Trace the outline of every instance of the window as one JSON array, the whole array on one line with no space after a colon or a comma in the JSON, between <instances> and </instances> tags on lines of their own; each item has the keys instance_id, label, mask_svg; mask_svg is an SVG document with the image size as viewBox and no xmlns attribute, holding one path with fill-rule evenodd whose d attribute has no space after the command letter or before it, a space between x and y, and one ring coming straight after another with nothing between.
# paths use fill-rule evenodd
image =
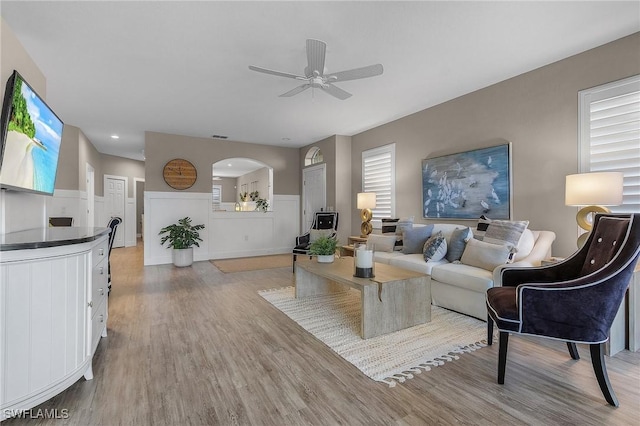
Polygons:
<instances>
[{"instance_id":1,"label":"window","mask_svg":"<svg viewBox=\"0 0 640 426\"><path fill-rule=\"evenodd\" d=\"M381 224L380 218L391 218L395 217L395 143L362 152L362 188L363 192L376 192L376 208L372 209L373 215L372 223L375 228L379 228Z\"/></svg>"},{"instance_id":2,"label":"window","mask_svg":"<svg viewBox=\"0 0 640 426\"><path fill-rule=\"evenodd\" d=\"M317 164L323 162L323 154L319 147L311 147L307 152L305 156L305 167L308 166Z\"/></svg>"},{"instance_id":3,"label":"window","mask_svg":"<svg viewBox=\"0 0 640 426\"><path fill-rule=\"evenodd\" d=\"M213 184L212 187L212 199L213 211L217 210L221 208L222 192L222 185L217 184Z\"/></svg>"},{"instance_id":4,"label":"window","mask_svg":"<svg viewBox=\"0 0 640 426\"><path fill-rule=\"evenodd\" d=\"M623 205L610 207L612 212L640 212L640 75L625 79L579 92L579 172L590 172L617 171L624 174Z\"/></svg>"}]
</instances>

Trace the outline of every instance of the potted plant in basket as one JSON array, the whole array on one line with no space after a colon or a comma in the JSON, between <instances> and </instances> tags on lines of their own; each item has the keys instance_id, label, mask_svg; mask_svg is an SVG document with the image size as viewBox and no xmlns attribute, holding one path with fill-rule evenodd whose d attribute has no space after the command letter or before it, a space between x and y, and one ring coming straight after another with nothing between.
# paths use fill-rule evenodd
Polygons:
<instances>
[{"instance_id":1,"label":"potted plant in basket","mask_svg":"<svg viewBox=\"0 0 640 426\"><path fill-rule=\"evenodd\" d=\"M309 254L317 256L317 261L320 263L330 263L334 261L336 249L338 243L337 239L325 236L321 236L316 240L311 243L309 250Z\"/></svg>"},{"instance_id":2,"label":"potted plant in basket","mask_svg":"<svg viewBox=\"0 0 640 426\"><path fill-rule=\"evenodd\" d=\"M173 264L179 267L190 266L193 262L193 245L199 247L198 241L202 241L198 231L205 228L205 224L195 225L191 224L191 218L187 217L181 219L176 223L160 229L159 235L164 235L161 240L161 246L166 242L170 242L168 248L173 248L172 254Z\"/></svg>"}]
</instances>

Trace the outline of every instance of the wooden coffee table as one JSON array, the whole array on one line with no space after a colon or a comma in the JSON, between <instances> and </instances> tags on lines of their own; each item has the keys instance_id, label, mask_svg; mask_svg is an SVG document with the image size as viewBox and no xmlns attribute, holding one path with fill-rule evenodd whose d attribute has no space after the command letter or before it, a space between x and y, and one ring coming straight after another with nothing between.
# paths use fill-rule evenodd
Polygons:
<instances>
[{"instance_id":1,"label":"wooden coffee table","mask_svg":"<svg viewBox=\"0 0 640 426\"><path fill-rule=\"evenodd\" d=\"M424 274L399 268L387 264L375 263L375 278L358 278L353 276L353 258L340 258L329 264L318 263L314 260L302 260L297 262L295 273L295 298L322 295L344 291L346 286L359 290L361 294L361 319L360 336L365 339L399 330L431 321L430 277Z\"/></svg>"}]
</instances>

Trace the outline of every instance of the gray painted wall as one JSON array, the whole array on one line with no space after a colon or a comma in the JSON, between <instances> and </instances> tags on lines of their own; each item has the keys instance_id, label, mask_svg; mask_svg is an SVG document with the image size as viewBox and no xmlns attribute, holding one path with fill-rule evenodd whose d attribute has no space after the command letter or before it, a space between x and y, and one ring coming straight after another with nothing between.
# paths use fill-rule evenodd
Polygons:
<instances>
[{"instance_id":1,"label":"gray painted wall","mask_svg":"<svg viewBox=\"0 0 640 426\"><path fill-rule=\"evenodd\" d=\"M634 75L640 73L640 32L630 36L535 70L359 134L352 137L352 200L361 187L361 152L396 141L396 216L415 216L417 221L423 222L421 206L421 158L464 151L494 145L502 139L512 142L514 220L530 220L530 229L553 230L558 235L553 247L554 255L567 256L576 250L577 226L575 220L577 208L564 205L564 176L578 172L578 91ZM352 208L350 229L357 230L360 223L358 212ZM472 226L475 221L460 222Z\"/></svg>"},{"instance_id":2,"label":"gray painted wall","mask_svg":"<svg viewBox=\"0 0 640 426\"><path fill-rule=\"evenodd\" d=\"M298 156L299 150L295 148L288 148L238 142L216 140L209 138L201 138L152 132L145 132L145 165L146 191L164 191L169 192L176 191L167 185L162 176L164 166L170 159L179 158L188 160L196 167L198 175L196 183L190 188L182 192L210 192L212 182L211 178L212 166L215 162L228 158L243 157L257 160L273 168L273 193L277 195L296 195L300 193L299 173L300 169L300 162Z\"/></svg>"}]
</instances>

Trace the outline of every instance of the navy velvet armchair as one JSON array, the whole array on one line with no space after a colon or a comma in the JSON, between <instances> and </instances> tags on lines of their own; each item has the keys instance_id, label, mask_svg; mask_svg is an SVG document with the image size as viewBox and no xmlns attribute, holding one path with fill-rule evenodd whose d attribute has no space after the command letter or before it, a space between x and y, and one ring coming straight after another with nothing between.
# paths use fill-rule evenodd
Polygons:
<instances>
[{"instance_id":1,"label":"navy velvet armchair","mask_svg":"<svg viewBox=\"0 0 640 426\"><path fill-rule=\"evenodd\" d=\"M594 220L594 227L583 247L566 260L549 266L533 268L505 268L501 275L502 286L487 290L488 328L488 345L492 344L494 322L499 331L498 383L504 384L509 333L531 335L566 341L572 359L579 359L576 343L589 344L595 374L602 392L608 403L614 406L619 404L609 380L604 360L604 344L609 338L610 328L630 282L640 251L640 214L597 214Z\"/></svg>"}]
</instances>

